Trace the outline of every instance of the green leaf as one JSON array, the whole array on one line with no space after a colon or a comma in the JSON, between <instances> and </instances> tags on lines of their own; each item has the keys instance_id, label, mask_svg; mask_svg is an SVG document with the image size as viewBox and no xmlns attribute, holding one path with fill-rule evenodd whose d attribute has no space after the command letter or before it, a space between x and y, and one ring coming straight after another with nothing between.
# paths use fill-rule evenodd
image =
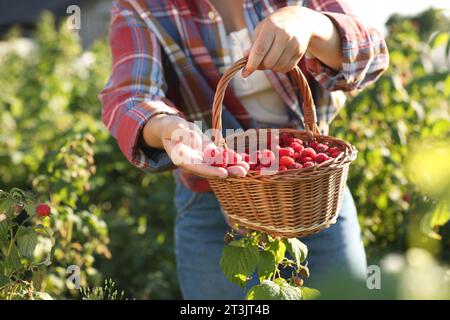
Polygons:
<instances>
[{"instance_id":1,"label":"green leaf","mask_svg":"<svg viewBox=\"0 0 450 320\"><path fill-rule=\"evenodd\" d=\"M257 270L260 281L263 281L270 278L273 274L277 265L275 262L275 257L272 251L260 251L259 254L259 260L257 266Z\"/></svg>"},{"instance_id":2,"label":"green leaf","mask_svg":"<svg viewBox=\"0 0 450 320\"><path fill-rule=\"evenodd\" d=\"M20 227L16 235L17 242L19 253L25 257L29 258L33 257L34 250L37 244L37 235L35 231L33 229L24 227Z\"/></svg>"},{"instance_id":3,"label":"green leaf","mask_svg":"<svg viewBox=\"0 0 450 320\"><path fill-rule=\"evenodd\" d=\"M7 276L8 275L14 272L23 270L22 269L22 267L19 252L16 246L13 244L10 251L9 255L4 258L4 272Z\"/></svg>"},{"instance_id":4,"label":"green leaf","mask_svg":"<svg viewBox=\"0 0 450 320\"><path fill-rule=\"evenodd\" d=\"M285 280L281 278L277 278L275 281L265 280L258 285L250 289L246 296L246 300L301 300L302 296L300 288L294 287L288 284Z\"/></svg>"},{"instance_id":5,"label":"green leaf","mask_svg":"<svg viewBox=\"0 0 450 320\"><path fill-rule=\"evenodd\" d=\"M34 204L25 204L24 207L25 210L29 217L30 216L34 216L36 213L36 205Z\"/></svg>"},{"instance_id":6,"label":"green leaf","mask_svg":"<svg viewBox=\"0 0 450 320\"><path fill-rule=\"evenodd\" d=\"M432 212L431 223L431 227L441 226L445 225L449 220L450 222L450 202L449 202L445 200L442 200L437 203L435 210Z\"/></svg>"},{"instance_id":7,"label":"green leaf","mask_svg":"<svg viewBox=\"0 0 450 320\"><path fill-rule=\"evenodd\" d=\"M256 268L258 261L259 257L258 248L254 245L243 247L228 245L224 248L220 263L221 268L226 277L232 282L238 285L243 288L245 288L246 278L251 275Z\"/></svg>"},{"instance_id":8,"label":"green leaf","mask_svg":"<svg viewBox=\"0 0 450 320\"><path fill-rule=\"evenodd\" d=\"M292 286L286 282L281 284L280 285L280 296L279 300L301 300L302 298L302 293L300 288Z\"/></svg>"},{"instance_id":9,"label":"green leaf","mask_svg":"<svg viewBox=\"0 0 450 320\"><path fill-rule=\"evenodd\" d=\"M285 257L286 250L286 246L282 241L276 240L272 242L271 242L268 247L267 249L273 253L275 257L275 263L278 265Z\"/></svg>"},{"instance_id":10,"label":"green leaf","mask_svg":"<svg viewBox=\"0 0 450 320\"><path fill-rule=\"evenodd\" d=\"M308 250L306 245L304 244L299 240L295 238L291 238L293 239L286 239L285 242L287 250L289 253L295 260L298 266L299 265L306 260L308 254Z\"/></svg>"},{"instance_id":11,"label":"green leaf","mask_svg":"<svg viewBox=\"0 0 450 320\"><path fill-rule=\"evenodd\" d=\"M11 214L13 206L15 205L15 201L13 199L7 198L0 201L0 214L2 213L7 215L8 216Z\"/></svg>"},{"instance_id":12,"label":"green leaf","mask_svg":"<svg viewBox=\"0 0 450 320\"><path fill-rule=\"evenodd\" d=\"M229 246L241 247L245 247L246 246L245 242L245 238L242 238L238 240L233 240L228 243Z\"/></svg>"},{"instance_id":13,"label":"green leaf","mask_svg":"<svg viewBox=\"0 0 450 320\"><path fill-rule=\"evenodd\" d=\"M8 242L8 224L6 220L4 220L0 222L0 244L5 243L7 240Z\"/></svg>"},{"instance_id":14,"label":"green leaf","mask_svg":"<svg viewBox=\"0 0 450 320\"><path fill-rule=\"evenodd\" d=\"M255 286L250 289L246 296L246 300L279 300L280 294L280 286L277 284L269 280L264 280L266 281L261 282L261 284Z\"/></svg>"},{"instance_id":15,"label":"green leaf","mask_svg":"<svg viewBox=\"0 0 450 320\"><path fill-rule=\"evenodd\" d=\"M431 46L432 48L436 48L448 43L449 40L450 42L450 34L447 32L440 32L436 34L431 41Z\"/></svg>"},{"instance_id":16,"label":"green leaf","mask_svg":"<svg viewBox=\"0 0 450 320\"><path fill-rule=\"evenodd\" d=\"M301 290L303 300L313 300L317 299L320 295L320 291L317 290L317 289L306 287L302 287Z\"/></svg>"},{"instance_id":17,"label":"green leaf","mask_svg":"<svg viewBox=\"0 0 450 320\"><path fill-rule=\"evenodd\" d=\"M9 278L5 276L0 274L0 289L9 283Z\"/></svg>"},{"instance_id":18,"label":"green leaf","mask_svg":"<svg viewBox=\"0 0 450 320\"><path fill-rule=\"evenodd\" d=\"M445 200L439 201L434 210L425 214L422 219L420 223L420 227L421 231L429 237L438 240L442 240L442 236L437 232L438 228L446 224L450 219L450 204Z\"/></svg>"}]
</instances>

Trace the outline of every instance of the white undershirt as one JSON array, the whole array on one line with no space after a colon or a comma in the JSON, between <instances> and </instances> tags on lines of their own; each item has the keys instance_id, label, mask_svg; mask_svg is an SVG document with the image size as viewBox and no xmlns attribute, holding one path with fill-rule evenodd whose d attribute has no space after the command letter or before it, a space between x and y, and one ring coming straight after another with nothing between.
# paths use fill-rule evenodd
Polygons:
<instances>
[{"instance_id":1,"label":"white undershirt","mask_svg":"<svg viewBox=\"0 0 450 320\"><path fill-rule=\"evenodd\" d=\"M268 80L263 71L255 71L249 78L243 79L239 71L233 78L231 84L234 90L235 94L240 100L247 111L255 120L266 123L271 123L281 125L288 123L289 119L284 102ZM244 52L251 47L251 38L247 28L238 31L232 32L228 35L229 46L232 63L243 57Z\"/></svg>"}]
</instances>

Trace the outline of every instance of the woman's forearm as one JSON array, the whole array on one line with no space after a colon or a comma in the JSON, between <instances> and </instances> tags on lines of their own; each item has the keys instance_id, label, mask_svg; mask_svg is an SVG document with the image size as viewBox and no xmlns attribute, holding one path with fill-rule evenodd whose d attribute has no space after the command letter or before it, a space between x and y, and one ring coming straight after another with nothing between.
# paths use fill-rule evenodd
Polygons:
<instances>
[{"instance_id":1,"label":"woman's forearm","mask_svg":"<svg viewBox=\"0 0 450 320\"><path fill-rule=\"evenodd\" d=\"M341 70L342 68L343 57L342 52L340 35L336 27L330 19L325 15L319 12L311 10L312 18L313 16L314 26L313 33L310 40L308 48L309 53L326 65L336 70Z\"/></svg>"}]
</instances>

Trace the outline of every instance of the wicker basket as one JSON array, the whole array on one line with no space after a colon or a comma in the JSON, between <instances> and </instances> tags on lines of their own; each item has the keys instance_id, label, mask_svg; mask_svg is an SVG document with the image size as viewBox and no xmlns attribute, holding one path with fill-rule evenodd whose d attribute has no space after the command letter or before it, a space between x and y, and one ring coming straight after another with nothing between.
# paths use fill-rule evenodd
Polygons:
<instances>
[{"instance_id":1,"label":"wicker basket","mask_svg":"<svg viewBox=\"0 0 450 320\"><path fill-rule=\"evenodd\" d=\"M349 166L352 161L356 159L357 152L354 146L344 141L333 137L320 135L316 122L315 108L309 86L299 67L290 72L294 78L303 98L303 106L305 127L306 131L300 131L292 129L280 129L280 133L286 132L305 141L317 140L319 142L328 142L340 147L344 152L336 158L311 167L284 171L271 175L262 175L256 172L249 172L247 176L242 178L232 177L224 179L212 178L208 180L222 207L231 225L265 232L271 235L285 238L302 237L310 235L320 231L335 223L342 204ZM213 128L217 130L214 138L217 145L223 146L226 142L221 135L222 129L221 117L222 113L222 103L227 86L233 75L245 66L247 59L243 58L231 66L223 75L217 87L212 108ZM248 133L239 134L240 138Z\"/></svg>"}]
</instances>

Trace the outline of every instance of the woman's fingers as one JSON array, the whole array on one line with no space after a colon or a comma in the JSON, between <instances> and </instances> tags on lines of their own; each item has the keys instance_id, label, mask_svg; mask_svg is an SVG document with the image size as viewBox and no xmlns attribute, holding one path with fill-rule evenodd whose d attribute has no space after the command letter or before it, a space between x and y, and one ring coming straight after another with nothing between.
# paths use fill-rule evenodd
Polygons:
<instances>
[{"instance_id":1,"label":"woman's fingers","mask_svg":"<svg viewBox=\"0 0 450 320\"><path fill-rule=\"evenodd\" d=\"M243 177L246 175L248 170L244 170L246 169L244 167L239 165L234 165L236 166L231 166L226 168L227 171L230 176Z\"/></svg>"},{"instance_id":2,"label":"woman's fingers","mask_svg":"<svg viewBox=\"0 0 450 320\"><path fill-rule=\"evenodd\" d=\"M277 32L275 36L274 40L270 49L267 53L262 62L260 68L265 69L272 69L277 66L276 65L279 59L284 51L287 44L289 40L289 36L285 33L281 32Z\"/></svg>"},{"instance_id":3,"label":"woman's fingers","mask_svg":"<svg viewBox=\"0 0 450 320\"><path fill-rule=\"evenodd\" d=\"M208 137L192 124L188 123L177 126L172 132L170 136L163 139L164 148L174 164L179 167L187 171L200 176L210 178L214 177L225 178L229 176L234 176L241 177L245 176L249 169L249 165L241 160L237 165L225 168L212 166L204 163L203 154L203 150L209 147L214 148L216 147Z\"/></svg>"},{"instance_id":4,"label":"woman's fingers","mask_svg":"<svg viewBox=\"0 0 450 320\"><path fill-rule=\"evenodd\" d=\"M202 164L189 164L181 165L182 168L194 174L207 178L211 178L215 177L222 178L227 178L228 174L228 171L224 168L211 166L206 164L200 163Z\"/></svg>"},{"instance_id":5,"label":"woman's fingers","mask_svg":"<svg viewBox=\"0 0 450 320\"><path fill-rule=\"evenodd\" d=\"M237 163L237 165L243 167L247 173L250 169L250 165L247 162L243 161L241 161Z\"/></svg>"},{"instance_id":6,"label":"woman's fingers","mask_svg":"<svg viewBox=\"0 0 450 320\"><path fill-rule=\"evenodd\" d=\"M293 69L297 65L301 58L303 54L300 47L298 43L295 39L291 39L287 44L275 65L274 64L273 70L277 72L281 72L285 73Z\"/></svg>"},{"instance_id":7,"label":"woman's fingers","mask_svg":"<svg viewBox=\"0 0 450 320\"><path fill-rule=\"evenodd\" d=\"M267 29L269 28L262 26L250 50L247 63L242 72L242 77L246 78L251 75L255 71L256 71L265 57L267 53L270 50L275 37L274 33Z\"/></svg>"}]
</instances>

